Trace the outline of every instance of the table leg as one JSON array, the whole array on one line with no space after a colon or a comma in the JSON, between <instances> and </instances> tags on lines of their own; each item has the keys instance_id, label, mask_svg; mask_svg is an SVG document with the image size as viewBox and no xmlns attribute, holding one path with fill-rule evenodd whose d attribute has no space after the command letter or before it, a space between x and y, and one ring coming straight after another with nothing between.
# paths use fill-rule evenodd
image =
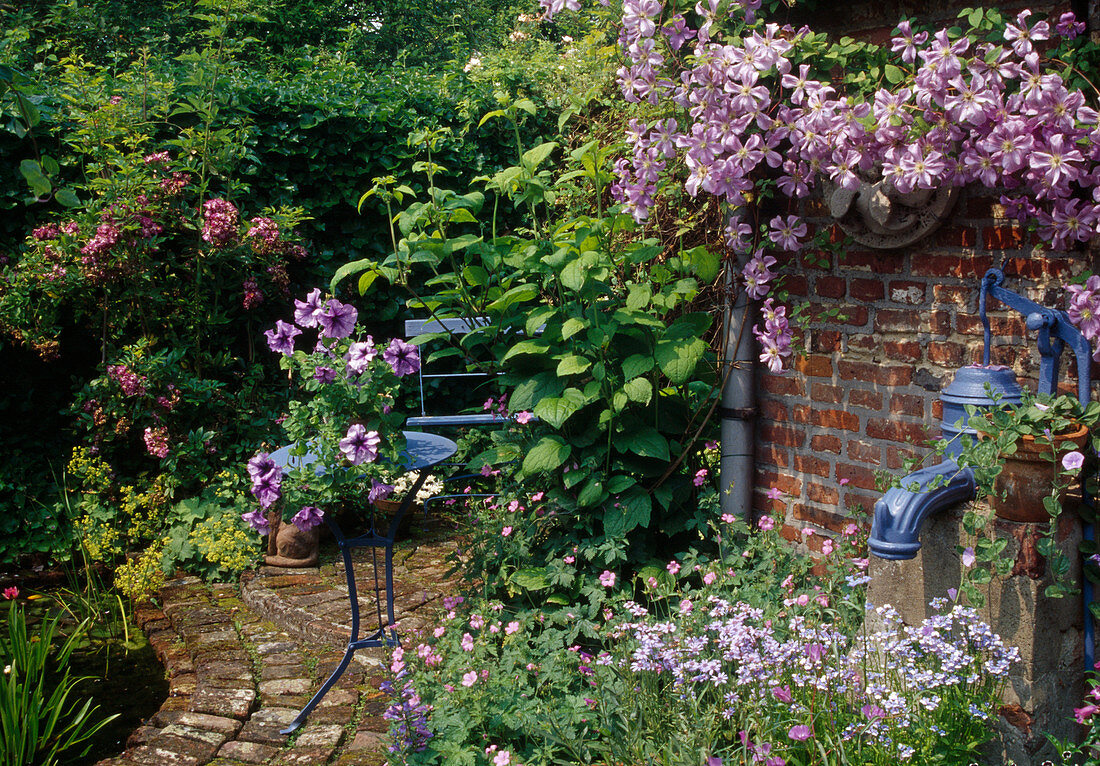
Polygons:
<instances>
[{"instance_id":1,"label":"table leg","mask_svg":"<svg viewBox=\"0 0 1100 766\"><path fill-rule=\"evenodd\" d=\"M321 687L302 709L294 720L285 728L279 731L285 735L292 734L304 724L310 713L347 669L359 641L360 619L358 599L351 553L351 546L334 520L326 515L325 519L336 540L342 555L347 583L352 618L350 639L343 658Z\"/></svg>"}]
</instances>

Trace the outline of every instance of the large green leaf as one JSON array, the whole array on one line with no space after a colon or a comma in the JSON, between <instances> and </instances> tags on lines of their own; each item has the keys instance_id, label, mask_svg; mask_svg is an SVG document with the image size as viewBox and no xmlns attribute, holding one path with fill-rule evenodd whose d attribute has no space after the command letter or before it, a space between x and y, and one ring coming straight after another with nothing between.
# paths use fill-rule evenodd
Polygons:
<instances>
[{"instance_id":1,"label":"large green leaf","mask_svg":"<svg viewBox=\"0 0 1100 766\"><path fill-rule=\"evenodd\" d=\"M560 397L545 397L536 403L533 411L535 415L555 428L560 428L565 421L585 405L588 401L582 392L575 388L566 388Z\"/></svg>"},{"instance_id":2,"label":"large green leaf","mask_svg":"<svg viewBox=\"0 0 1100 766\"><path fill-rule=\"evenodd\" d=\"M511 575L510 580L513 584L526 591L536 591L548 588L551 584L545 567L539 567L537 568L529 568L518 570Z\"/></svg>"},{"instance_id":3,"label":"large green leaf","mask_svg":"<svg viewBox=\"0 0 1100 766\"><path fill-rule=\"evenodd\" d=\"M655 357L662 372L675 384L684 383L690 378L707 349L707 345L693 323L681 319L668 327L656 344Z\"/></svg>"},{"instance_id":4,"label":"large green leaf","mask_svg":"<svg viewBox=\"0 0 1100 766\"><path fill-rule=\"evenodd\" d=\"M582 373L588 369L592 364L590 360L582 356L573 354L565 357L559 362L556 372L559 377L564 377Z\"/></svg>"},{"instance_id":5,"label":"large green leaf","mask_svg":"<svg viewBox=\"0 0 1100 766\"><path fill-rule=\"evenodd\" d=\"M655 458L668 461L670 457L668 440L663 436L652 426L641 426L622 433L616 437L616 443L624 445L626 450L643 457Z\"/></svg>"},{"instance_id":6,"label":"large green leaf","mask_svg":"<svg viewBox=\"0 0 1100 766\"><path fill-rule=\"evenodd\" d=\"M600 504L606 496L602 482L598 478L592 477L584 486L578 496L577 501L579 506L584 507L591 507Z\"/></svg>"},{"instance_id":7,"label":"large green leaf","mask_svg":"<svg viewBox=\"0 0 1100 766\"><path fill-rule=\"evenodd\" d=\"M507 361L516 356L525 355L540 355L546 353L549 347L547 342L540 339L527 339L519 342L513 345L504 356L502 361Z\"/></svg>"},{"instance_id":8,"label":"large green leaf","mask_svg":"<svg viewBox=\"0 0 1100 766\"><path fill-rule=\"evenodd\" d=\"M607 509L604 516L604 531L607 536L613 538L621 537L635 528L648 526L651 515L652 505L649 495L639 487L635 487L622 496L616 503Z\"/></svg>"},{"instance_id":9,"label":"large green leaf","mask_svg":"<svg viewBox=\"0 0 1100 766\"><path fill-rule=\"evenodd\" d=\"M571 447L560 436L546 436L541 439L527 454L523 461L522 468L523 472L529 474L551 472L558 468L567 460L571 453Z\"/></svg>"},{"instance_id":10,"label":"large green leaf","mask_svg":"<svg viewBox=\"0 0 1100 766\"><path fill-rule=\"evenodd\" d=\"M624 390L631 401L637 402L643 404L648 404L652 396L653 391L652 386L647 378L639 377L628 381L624 386Z\"/></svg>"},{"instance_id":11,"label":"large green leaf","mask_svg":"<svg viewBox=\"0 0 1100 766\"><path fill-rule=\"evenodd\" d=\"M564 389L564 383L553 372L544 372L530 378L514 388L509 397L509 405L516 411L531 410L538 401L545 397L559 396Z\"/></svg>"},{"instance_id":12,"label":"large green leaf","mask_svg":"<svg viewBox=\"0 0 1100 766\"><path fill-rule=\"evenodd\" d=\"M653 357L649 355L635 354L626 358L622 364L621 368L625 379L630 380L646 373L653 369L654 363Z\"/></svg>"}]
</instances>

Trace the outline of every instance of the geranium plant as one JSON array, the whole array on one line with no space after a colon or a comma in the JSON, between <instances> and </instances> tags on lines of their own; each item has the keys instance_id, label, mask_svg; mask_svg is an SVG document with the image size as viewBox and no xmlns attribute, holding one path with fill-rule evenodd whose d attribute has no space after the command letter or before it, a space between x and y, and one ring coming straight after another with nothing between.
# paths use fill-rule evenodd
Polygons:
<instances>
[{"instance_id":1,"label":"geranium plant","mask_svg":"<svg viewBox=\"0 0 1100 766\"><path fill-rule=\"evenodd\" d=\"M278 461L265 451L247 461L252 493L260 506L241 516L258 531L267 532L272 520L268 514L278 513L304 531L320 524L326 512L353 498L366 496L370 502L388 496L394 489L385 481L393 467L399 465L404 442L401 429L406 416L397 405L397 392L402 378L420 370L419 352L415 346L397 338L385 345L377 345L371 336L356 333L357 309L334 298L323 301L320 289L315 289L303 300L295 300L294 322L277 321L276 327L264 332L270 349L282 355L281 365L298 384L299 394L291 403L281 423L289 448L288 461ZM296 347L300 335L316 336L316 341L306 349Z\"/></svg>"}]
</instances>

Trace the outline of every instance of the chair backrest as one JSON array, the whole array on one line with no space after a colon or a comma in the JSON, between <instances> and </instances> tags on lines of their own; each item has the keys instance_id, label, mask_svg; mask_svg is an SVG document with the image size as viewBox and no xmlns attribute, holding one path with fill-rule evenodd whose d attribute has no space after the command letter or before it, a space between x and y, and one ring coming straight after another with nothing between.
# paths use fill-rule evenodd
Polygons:
<instances>
[{"instance_id":1,"label":"chair backrest","mask_svg":"<svg viewBox=\"0 0 1100 766\"><path fill-rule=\"evenodd\" d=\"M473 382L490 380L494 375L480 372L441 372L425 371L423 361L418 376L420 407L420 415L407 418L406 425L411 428L457 427L464 426L491 425L506 422L508 418L495 412L435 414L428 414L426 400L425 381L432 379ZM447 333L458 336L466 335L475 329L489 325L489 319L482 317L465 318L423 319L405 320L405 334L407 339L413 339L419 336L432 333Z\"/></svg>"}]
</instances>

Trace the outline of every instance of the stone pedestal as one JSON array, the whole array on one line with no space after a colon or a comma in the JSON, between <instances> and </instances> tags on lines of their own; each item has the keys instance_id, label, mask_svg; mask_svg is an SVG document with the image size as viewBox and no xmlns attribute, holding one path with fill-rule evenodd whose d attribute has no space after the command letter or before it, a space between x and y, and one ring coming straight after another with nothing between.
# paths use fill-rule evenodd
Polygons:
<instances>
[{"instance_id":1,"label":"stone pedestal","mask_svg":"<svg viewBox=\"0 0 1100 766\"><path fill-rule=\"evenodd\" d=\"M997 740L990 746L988 765L1040 766L1048 757L1059 762L1043 733L1078 742L1083 730L1073 719L1073 708L1080 707L1085 691L1083 659L1083 616L1081 596L1051 599L1042 594L1052 580L1046 561L1035 552L1034 541L1042 536L1045 526L996 520L994 533L1008 542L1004 555L1016 562L1011 574L984 586L986 604L978 610L996 633L1020 651L1021 661L1013 667L1005 694ZM927 519L921 532L922 548L912 561L887 561L871 555L867 601L874 606L893 604L907 625L916 625L930 615L929 601L958 587L964 569L956 548L965 537L961 524L963 509L957 506ZM1058 542L1072 562L1070 582L1081 583L1080 553L1081 528L1075 512L1065 512L1059 523Z\"/></svg>"}]
</instances>

